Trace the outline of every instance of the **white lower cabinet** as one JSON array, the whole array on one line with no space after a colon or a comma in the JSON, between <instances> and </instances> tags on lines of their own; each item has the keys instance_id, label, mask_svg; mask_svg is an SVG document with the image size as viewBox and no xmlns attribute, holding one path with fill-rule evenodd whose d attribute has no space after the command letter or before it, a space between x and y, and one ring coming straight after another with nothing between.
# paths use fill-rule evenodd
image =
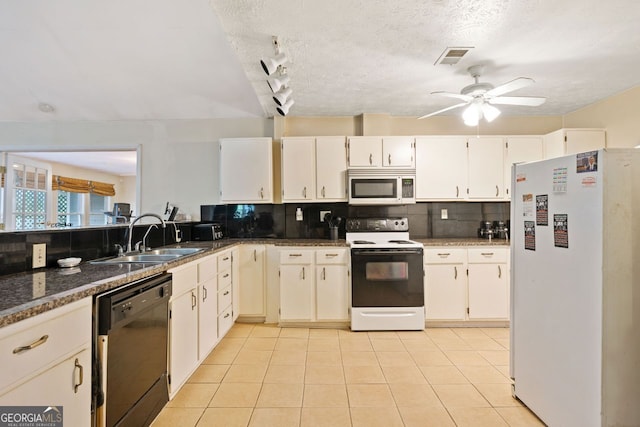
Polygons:
<instances>
[{"instance_id":1,"label":"white lower cabinet","mask_svg":"<svg viewBox=\"0 0 640 427\"><path fill-rule=\"evenodd\" d=\"M454 248L450 247L426 247L425 252L425 298L426 320L431 321L509 321L509 280L508 263L509 249L505 247L491 246L477 246L469 248Z\"/></svg>"},{"instance_id":2,"label":"white lower cabinet","mask_svg":"<svg viewBox=\"0 0 640 427\"><path fill-rule=\"evenodd\" d=\"M469 285L468 284L469 319L491 319L501 320L509 318L509 277L507 260L509 250L505 248L485 247L469 249L468 253Z\"/></svg>"},{"instance_id":3,"label":"white lower cabinet","mask_svg":"<svg viewBox=\"0 0 640 427\"><path fill-rule=\"evenodd\" d=\"M198 314L198 360L205 358L218 342L217 315L217 268L215 256L210 256L198 263L198 297L199 301Z\"/></svg>"},{"instance_id":4,"label":"white lower cabinet","mask_svg":"<svg viewBox=\"0 0 640 427\"><path fill-rule=\"evenodd\" d=\"M240 288L239 293L239 315L251 317L262 317L266 316L265 273L266 245L261 245L248 244L240 246L239 261L239 271L240 277L239 284Z\"/></svg>"},{"instance_id":5,"label":"white lower cabinet","mask_svg":"<svg viewBox=\"0 0 640 427\"><path fill-rule=\"evenodd\" d=\"M466 320L467 264L467 249L446 248L431 248L425 249L425 314L427 320Z\"/></svg>"},{"instance_id":6,"label":"white lower cabinet","mask_svg":"<svg viewBox=\"0 0 640 427\"><path fill-rule=\"evenodd\" d=\"M91 329L92 301L90 297L13 324L0 329L0 364L3 368L0 378L0 406L29 406L62 407L64 425L75 426L91 426Z\"/></svg>"},{"instance_id":7,"label":"white lower cabinet","mask_svg":"<svg viewBox=\"0 0 640 427\"><path fill-rule=\"evenodd\" d=\"M343 248L319 249L295 249L290 248L280 250L280 322L293 321L311 322L320 321L349 321L349 291L350 287L348 250Z\"/></svg>"}]
</instances>

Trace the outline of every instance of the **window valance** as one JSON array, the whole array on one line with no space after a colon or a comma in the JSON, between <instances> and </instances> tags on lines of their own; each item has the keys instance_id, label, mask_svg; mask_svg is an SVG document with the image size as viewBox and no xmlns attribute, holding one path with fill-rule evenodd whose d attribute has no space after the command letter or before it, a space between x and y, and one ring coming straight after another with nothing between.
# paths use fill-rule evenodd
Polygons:
<instances>
[{"instance_id":1,"label":"window valance","mask_svg":"<svg viewBox=\"0 0 640 427\"><path fill-rule=\"evenodd\" d=\"M52 190L59 190L78 193L92 193L103 196L115 196L115 189L113 184L105 183L100 182L54 175L52 181Z\"/></svg>"}]
</instances>

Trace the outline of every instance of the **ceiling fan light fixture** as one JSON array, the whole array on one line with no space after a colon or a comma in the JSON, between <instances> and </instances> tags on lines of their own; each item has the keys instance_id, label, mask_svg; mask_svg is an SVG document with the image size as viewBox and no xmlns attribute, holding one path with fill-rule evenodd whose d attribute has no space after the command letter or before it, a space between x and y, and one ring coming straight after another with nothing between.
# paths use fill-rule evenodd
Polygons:
<instances>
[{"instance_id":1,"label":"ceiling fan light fixture","mask_svg":"<svg viewBox=\"0 0 640 427\"><path fill-rule=\"evenodd\" d=\"M288 57L283 53L278 53L275 57L261 60L260 62L263 70L269 76L277 71L278 67L288 62Z\"/></svg>"},{"instance_id":2,"label":"ceiling fan light fixture","mask_svg":"<svg viewBox=\"0 0 640 427\"><path fill-rule=\"evenodd\" d=\"M283 90L273 96L273 100L275 101L278 106L283 106L291 95L292 93L292 89L290 88L284 88Z\"/></svg>"},{"instance_id":3,"label":"ceiling fan light fixture","mask_svg":"<svg viewBox=\"0 0 640 427\"><path fill-rule=\"evenodd\" d=\"M482 113L484 117L487 122L491 122L497 118L501 113L501 111L495 107L486 103L484 103L481 108L482 109Z\"/></svg>"},{"instance_id":4,"label":"ceiling fan light fixture","mask_svg":"<svg viewBox=\"0 0 640 427\"><path fill-rule=\"evenodd\" d=\"M285 104L276 108L277 111L280 115L285 116L288 114L289 110L294 103L294 101L293 99L289 99Z\"/></svg>"}]
</instances>

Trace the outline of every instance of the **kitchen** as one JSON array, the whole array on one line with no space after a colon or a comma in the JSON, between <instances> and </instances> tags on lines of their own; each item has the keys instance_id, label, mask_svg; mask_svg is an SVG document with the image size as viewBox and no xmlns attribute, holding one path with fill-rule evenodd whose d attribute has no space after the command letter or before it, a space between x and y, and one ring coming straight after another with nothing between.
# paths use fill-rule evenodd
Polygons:
<instances>
[{"instance_id":1,"label":"kitchen","mask_svg":"<svg viewBox=\"0 0 640 427\"><path fill-rule=\"evenodd\" d=\"M226 118L165 120L160 116L131 121L117 119L107 122L98 120L78 121L52 120L45 117L29 123L22 122L25 118L4 122L0 126L5 147L16 148L52 146L74 148L92 146L141 146L141 169L139 197L140 212L163 212L167 200L173 201L194 218L199 218L199 205L219 203L220 178L215 167L220 161L216 143L220 138L237 137L272 137L278 141L284 136L358 135L366 136L389 135L476 135L476 129L463 126L458 116L442 116L419 121L412 117L401 117L383 114L361 114L327 117L311 114L298 118L293 107L290 116L271 119L257 118ZM561 128L606 128L608 147L632 147L637 145L637 121L632 117L637 108L638 89L634 88L598 102L581 110L548 116L506 116L489 125L481 123L482 135L544 135ZM272 54L269 33L258 57ZM462 84L452 84L449 90L456 90L468 81L468 75L458 76ZM489 79L496 82L506 81L517 76L510 75L503 78ZM438 90L443 87L433 87L424 91ZM430 112L423 109L414 115ZM521 74L529 75L524 68ZM56 114L64 114L61 108ZM4 117L12 118L8 112ZM291 65L292 74L295 67Z\"/></svg>"}]
</instances>

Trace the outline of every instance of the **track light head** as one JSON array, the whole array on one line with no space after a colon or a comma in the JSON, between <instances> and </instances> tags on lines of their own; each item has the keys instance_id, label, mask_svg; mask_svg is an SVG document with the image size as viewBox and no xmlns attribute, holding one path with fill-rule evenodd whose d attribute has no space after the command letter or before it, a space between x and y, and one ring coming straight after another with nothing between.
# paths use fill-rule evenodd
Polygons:
<instances>
[{"instance_id":1,"label":"track light head","mask_svg":"<svg viewBox=\"0 0 640 427\"><path fill-rule=\"evenodd\" d=\"M284 105L277 107L277 111L280 115L285 116L288 114L289 110L294 103L294 101L293 99L289 99Z\"/></svg>"},{"instance_id":2,"label":"track light head","mask_svg":"<svg viewBox=\"0 0 640 427\"><path fill-rule=\"evenodd\" d=\"M271 77L267 79L267 83L274 94L284 87L288 85L290 79L287 75L279 77Z\"/></svg>"},{"instance_id":3,"label":"track light head","mask_svg":"<svg viewBox=\"0 0 640 427\"><path fill-rule=\"evenodd\" d=\"M286 88L281 91L273 96L273 100L279 105L277 106L283 106L286 102L289 97L292 93L292 89L290 88Z\"/></svg>"},{"instance_id":4,"label":"track light head","mask_svg":"<svg viewBox=\"0 0 640 427\"><path fill-rule=\"evenodd\" d=\"M279 53L273 58L264 59L260 61L262 67L265 73L269 76L277 71L278 66L282 65L288 61L287 56L283 53Z\"/></svg>"}]
</instances>

